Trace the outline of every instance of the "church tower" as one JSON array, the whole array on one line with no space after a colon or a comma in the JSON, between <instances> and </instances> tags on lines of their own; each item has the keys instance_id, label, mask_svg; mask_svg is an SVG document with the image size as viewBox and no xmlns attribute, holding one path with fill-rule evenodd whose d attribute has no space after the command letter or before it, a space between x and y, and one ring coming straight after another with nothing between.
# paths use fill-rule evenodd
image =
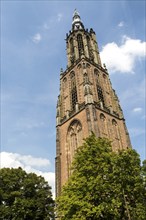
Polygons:
<instances>
[{"instance_id":1,"label":"church tower","mask_svg":"<svg viewBox=\"0 0 146 220\"><path fill-rule=\"evenodd\" d=\"M70 175L70 168L74 154L78 146L82 144L84 138L88 137L91 133L93 131L97 137L106 137L112 141L113 150L116 151L126 148L131 147L129 135L125 123L125 121L122 110L119 103L118 97L112 87L106 65L102 66L95 32L91 29L85 29L80 17L79 13L75 10L73 15L72 28L70 32L66 36L67 64L67 68L64 72L61 68L60 77L60 95L58 96L56 122L56 197L60 194L62 186L64 185Z\"/></svg>"}]
</instances>

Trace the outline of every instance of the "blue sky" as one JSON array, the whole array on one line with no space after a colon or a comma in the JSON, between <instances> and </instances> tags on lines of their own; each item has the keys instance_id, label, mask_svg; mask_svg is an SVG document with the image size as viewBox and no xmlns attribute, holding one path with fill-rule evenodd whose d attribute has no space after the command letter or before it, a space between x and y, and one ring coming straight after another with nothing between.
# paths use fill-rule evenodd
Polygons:
<instances>
[{"instance_id":1,"label":"blue sky","mask_svg":"<svg viewBox=\"0 0 146 220\"><path fill-rule=\"evenodd\" d=\"M66 47L65 38L71 27L73 11L76 7L79 12L85 28L93 28L96 33L97 39L102 60L107 66L113 87L118 95L123 110L133 147L140 155L142 160L146 158L145 141L145 58L145 22L146 16L145 5L145 1L1 1L1 153L1 167L16 167L21 166L29 172L33 171L44 176L53 187L54 185L54 169L55 147L56 102L59 92L59 77L61 68L66 69Z\"/></svg>"}]
</instances>

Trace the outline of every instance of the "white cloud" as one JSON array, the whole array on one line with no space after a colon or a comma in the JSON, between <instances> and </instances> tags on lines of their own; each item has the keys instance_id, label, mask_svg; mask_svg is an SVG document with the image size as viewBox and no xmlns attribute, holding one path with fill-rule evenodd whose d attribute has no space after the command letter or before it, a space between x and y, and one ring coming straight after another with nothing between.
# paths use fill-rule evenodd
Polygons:
<instances>
[{"instance_id":1,"label":"white cloud","mask_svg":"<svg viewBox=\"0 0 146 220\"><path fill-rule=\"evenodd\" d=\"M102 49L101 54L101 59L102 59L105 64L106 62L107 68L108 68L110 73L118 72L125 73L133 73L134 66L136 59L145 57L146 56L146 52L145 50L146 46L146 42L143 42L139 39L133 39L129 37L125 36L123 36L121 45L118 45L114 42L106 44Z\"/></svg>"},{"instance_id":2,"label":"white cloud","mask_svg":"<svg viewBox=\"0 0 146 220\"><path fill-rule=\"evenodd\" d=\"M118 27L123 27L124 26L124 22L122 20L118 25Z\"/></svg>"},{"instance_id":3,"label":"white cloud","mask_svg":"<svg viewBox=\"0 0 146 220\"><path fill-rule=\"evenodd\" d=\"M57 21L60 22L63 16L60 12L57 16Z\"/></svg>"},{"instance_id":4,"label":"white cloud","mask_svg":"<svg viewBox=\"0 0 146 220\"><path fill-rule=\"evenodd\" d=\"M138 107L134 108L133 111L134 113L138 113L142 112L142 108Z\"/></svg>"},{"instance_id":5,"label":"white cloud","mask_svg":"<svg viewBox=\"0 0 146 220\"><path fill-rule=\"evenodd\" d=\"M32 172L38 174L36 175L40 175L44 177L46 181L48 181L49 184L52 188L53 197L55 194L55 173L53 172L45 172L41 171L42 168L46 168L49 167L50 163L49 159L41 158L34 157L30 155L22 155L15 153L5 152L1 152L0 155L0 167L3 168L16 168L21 167L28 173Z\"/></svg>"},{"instance_id":6,"label":"white cloud","mask_svg":"<svg viewBox=\"0 0 146 220\"><path fill-rule=\"evenodd\" d=\"M40 33L35 34L32 38L32 41L37 44L38 43L42 40L42 37Z\"/></svg>"}]
</instances>

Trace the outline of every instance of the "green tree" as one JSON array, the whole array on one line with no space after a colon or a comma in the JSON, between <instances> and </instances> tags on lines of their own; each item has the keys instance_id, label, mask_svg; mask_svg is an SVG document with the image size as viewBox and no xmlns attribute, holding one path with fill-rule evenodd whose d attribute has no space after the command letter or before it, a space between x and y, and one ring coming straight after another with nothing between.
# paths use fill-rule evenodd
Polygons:
<instances>
[{"instance_id":1,"label":"green tree","mask_svg":"<svg viewBox=\"0 0 146 220\"><path fill-rule=\"evenodd\" d=\"M48 184L44 179L44 178L33 173L27 173L21 168L16 169L12 168L13 169L7 168L2 168L4 169L0 169L0 219L3 220L31 220L35 219L40 220L49 220L54 218L54 202L52 198L51 189L51 188Z\"/></svg>"},{"instance_id":2,"label":"green tree","mask_svg":"<svg viewBox=\"0 0 146 220\"><path fill-rule=\"evenodd\" d=\"M144 192L144 196L145 208L145 213L146 211L146 160L144 160L142 166L142 174L143 180L144 190L145 188Z\"/></svg>"},{"instance_id":3,"label":"green tree","mask_svg":"<svg viewBox=\"0 0 146 220\"><path fill-rule=\"evenodd\" d=\"M142 174L145 179L146 177L146 160L144 160L142 166Z\"/></svg>"},{"instance_id":4,"label":"green tree","mask_svg":"<svg viewBox=\"0 0 146 220\"><path fill-rule=\"evenodd\" d=\"M96 220L100 219L115 220L140 220L145 219L144 201L143 196L144 188L142 182L140 162L139 155L132 149L123 150L118 153L113 152L111 144L108 139L100 138L96 138L93 133L91 136L87 138L82 146L77 149L72 167L72 174L62 191L61 196L57 200L57 215L63 220Z\"/></svg>"}]
</instances>

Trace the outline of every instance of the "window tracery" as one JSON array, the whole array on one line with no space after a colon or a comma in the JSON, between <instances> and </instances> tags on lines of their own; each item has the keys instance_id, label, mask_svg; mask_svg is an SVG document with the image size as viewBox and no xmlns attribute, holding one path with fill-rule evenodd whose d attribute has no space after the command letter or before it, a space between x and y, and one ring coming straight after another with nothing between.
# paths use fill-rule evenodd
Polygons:
<instances>
[{"instance_id":1,"label":"window tracery","mask_svg":"<svg viewBox=\"0 0 146 220\"><path fill-rule=\"evenodd\" d=\"M71 38L70 41L70 51L72 55L74 53L74 49L73 38Z\"/></svg>"},{"instance_id":2,"label":"window tracery","mask_svg":"<svg viewBox=\"0 0 146 220\"><path fill-rule=\"evenodd\" d=\"M63 89L66 90L67 86L67 80L66 76L63 80Z\"/></svg>"},{"instance_id":3,"label":"window tracery","mask_svg":"<svg viewBox=\"0 0 146 220\"><path fill-rule=\"evenodd\" d=\"M71 38L70 41L70 57L71 63L73 63L75 58L74 53L74 47L73 38Z\"/></svg>"},{"instance_id":4,"label":"window tracery","mask_svg":"<svg viewBox=\"0 0 146 220\"><path fill-rule=\"evenodd\" d=\"M119 127L117 122L114 118L112 121L113 128L113 132L114 144L115 150L119 150L117 149L120 148L120 138Z\"/></svg>"},{"instance_id":5,"label":"window tracery","mask_svg":"<svg viewBox=\"0 0 146 220\"><path fill-rule=\"evenodd\" d=\"M104 99L102 89L98 84L97 86L97 92L99 101L101 101L104 107L104 104L105 106Z\"/></svg>"},{"instance_id":6,"label":"window tracery","mask_svg":"<svg viewBox=\"0 0 146 220\"><path fill-rule=\"evenodd\" d=\"M75 74L76 73L72 72L70 73L71 83L71 105L73 110L75 110L76 103L78 102L77 91L76 85Z\"/></svg>"},{"instance_id":7,"label":"window tracery","mask_svg":"<svg viewBox=\"0 0 146 220\"><path fill-rule=\"evenodd\" d=\"M91 60L94 60L94 57L91 45L90 37L88 36L86 37L87 41L87 45L88 49L89 57Z\"/></svg>"},{"instance_id":8,"label":"window tracery","mask_svg":"<svg viewBox=\"0 0 146 220\"><path fill-rule=\"evenodd\" d=\"M100 115L101 125L100 123L100 128L101 136L106 137L107 137L108 133L107 122L107 120L104 114L102 112Z\"/></svg>"},{"instance_id":9,"label":"window tracery","mask_svg":"<svg viewBox=\"0 0 146 220\"><path fill-rule=\"evenodd\" d=\"M82 127L81 123L77 120L74 120L70 125L68 129L67 136L67 146L66 150L67 164L68 175L70 175L70 167L76 150L78 146L82 145L81 144L82 138L83 140L82 133Z\"/></svg>"},{"instance_id":10,"label":"window tracery","mask_svg":"<svg viewBox=\"0 0 146 220\"><path fill-rule=\"evenodd\" d=\"M78 47L79 55L80 57L82 53L84 50L84 48L82 36L81 34L78 34L77 37Z\"/></svg>"}]
</instances>

